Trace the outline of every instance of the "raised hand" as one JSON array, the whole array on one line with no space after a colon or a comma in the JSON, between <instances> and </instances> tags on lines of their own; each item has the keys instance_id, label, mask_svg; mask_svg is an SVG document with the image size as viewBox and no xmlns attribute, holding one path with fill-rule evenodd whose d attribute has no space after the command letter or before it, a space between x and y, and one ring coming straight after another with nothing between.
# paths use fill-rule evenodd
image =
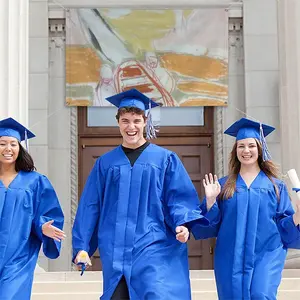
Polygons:
<instances>
[{"instance_id":1,"label":"raised hand","mask_svg":"<svg viewBox=\"0 0 300 300\"><path fill-rule=\"evenodd\" d=\"M209 175L205 174L205 178L203 180L203 185L205 190L205 194L207 203L207 208L208 210L212 207L215 202L217 197L221 191L221 187L218 181L218 179L216 175L213 176L210 172Z\"/></svg>"},{"instance_id":2,"label":"raised hand","mask_svg":"<svg viewBox=\"0 0 300 300\"><path fill-rule=\"evenodd\" d=\"M66 236L64 232L58 228L52 225L54 221L55 220L52 220L47 222L42 225L42 233L46 236L55 240L59 242L61 242L61 240L64 240Z\"/></svg>"},{"instance_id":3,"label":"raised hand","mask_svg":"<svg viewBox=\"0 0 300 300\"><path fill-rule=\"evenodd\" d=\"M189 237L189 232L187 228L188 227L182 226L177 226L176 229L176 239L182 243L186 243Z\"/></svg>"}]
</instances>

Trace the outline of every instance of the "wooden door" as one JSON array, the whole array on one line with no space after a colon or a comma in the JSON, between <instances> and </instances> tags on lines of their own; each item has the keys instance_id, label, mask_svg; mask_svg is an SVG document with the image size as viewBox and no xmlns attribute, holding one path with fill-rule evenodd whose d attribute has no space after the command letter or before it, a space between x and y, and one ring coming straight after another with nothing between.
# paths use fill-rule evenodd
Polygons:
<instances>
[{"instance_id":1,"label":"wooden door","mask_svg":"<svg viewBox=\"0 0 300 300\"><path fill-rule=\"evenodd\" d=\"M213 171L213 136L211 128L206 128L212 125L212 113L210 110L210 114L206 113L207 124L205 128L191 128L165 127L160 129L160 137L151 142L175 152L179 157L183 163L201 199L202 199L204 191L203 192L202 180L205 174ZM120 144L122 140L117 130L112 128L106 129L101 128L101 134L95 134L89 129L84 129L90 131L79 135L79 195L81 193L87 178L97 158ZM212 251L214 243L214 239L196 241L192 236L188 243L190 269L213 269L213 258ZM98 251L93 258L93 266L92 270L101 270L101 263ZM115 135L111 135L113 130Z\"/></svg>"},{"instance_id":2,"label":"wooden door","mask_svg":"<svg viewBox=\"0 0 300 300\"><path fill-rule=\"evenodd\" d=\"M166 148L177 153L184 165L198 193L200 199L202 200L203 196L203 189L202 180L205 174L211 172L212 168L211 161L211 147L208 139L204 138L199 139L199 144L195 145L188 145L188 142L184 145L174 145L176 146L161 145ZM188 242L188 248L190 269L196 270L205 269L212 269L212 257L213 241L209 240L205 241L201 240L196 241L191 235L191 239Z\"/></svg>"}]
</instances>

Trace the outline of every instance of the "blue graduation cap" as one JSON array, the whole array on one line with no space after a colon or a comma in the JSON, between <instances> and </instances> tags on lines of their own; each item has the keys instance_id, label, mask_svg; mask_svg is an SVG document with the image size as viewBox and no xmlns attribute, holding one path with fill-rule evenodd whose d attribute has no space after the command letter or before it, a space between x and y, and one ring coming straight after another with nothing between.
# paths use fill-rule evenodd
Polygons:
<instances>
[{"instance_id":1,"label":"blue graduation cap","mask_svg":"<svg viewBox=\"0 0 300 300\"><path fill-rule=\"evenodd\" d=\"M35 135L29 130L21 124L12 118L8 118L0 121L0 136L7 136L16 138L19 142L25 140L26 146L27 148L27 139L29 139L35 137Z\"/></svg>"},{"instance_id":2,"label":"blue graduation cap","mask_svg":"<svg viewBox=\"0 0 300 300\"><path fill-rule=\"evenodd\" d=\"M269 153L266 142L265 137L275 130L275 128L271 126L254 121L250 120L246 118L241 118L241 119L232 124L224 133L231 136L236 137L236 141L248 138L255 138L259 140L261 142L263 151L263 159L264 161L272 159L271 158L270 153Z\"/></svg>"},{"instance_id":3,"label":"blue graduation cap","mask_svg":"<svg viewBox=\"0 0 300 300\"><path fill-rule=\"evenodd\" d=\"M155 107L159 105L142 93L135 89L130 89L130 90L111 96L105 99L114 105L119 108L126 107L135 107L139 108L144 111Z\"/></svg>"},{"instance_id":4,"label":"blue graduation cap","mask_svg":"<svg viewBox=\"0 0 300 300\"><path fill-rule=\"evenodd\" d=\"M136 107L144 111L148 110L146 128L146 134L148 139L155 138L156 138L156 130L153 123L151 113L151 109L159 105L152 100L136 89L130 89L130 90L111 96L105 99L114 105L119 109L123 107Z\"/></svg>"}]
</instances>

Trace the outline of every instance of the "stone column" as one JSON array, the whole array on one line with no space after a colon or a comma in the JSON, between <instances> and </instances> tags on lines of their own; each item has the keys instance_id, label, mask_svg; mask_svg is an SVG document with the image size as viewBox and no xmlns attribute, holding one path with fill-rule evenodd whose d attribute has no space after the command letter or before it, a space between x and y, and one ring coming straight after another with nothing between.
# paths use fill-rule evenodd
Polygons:
<instances>
[{"instance_id":1,"label":"stone column","mask_svg":"<svg viewBox=\"0 0 300 300\"><path fill-rule=\"evenodd\" d=\"M1 42L0 53L0 106L1 104L0 115L0 119L11 116L26 126L28 125L28 36L28 0L2 0L0 3L0 38Z\"/></svg>"},{"instance_id":2,"label":"stone column","mask_svg":"<svg viewBox=\"0 0 300 300\"><path fill-rule=\"evenodd\" d=\"M279 83L280 87L280 110L281 130L282 152L282 164L284 172L285 172L291 168L295 168L300 176L300 159L299 155L300 145L300 121L299 123L300 115L300 4L298 0L282 0L278 1L279 37L279 50L280 72L280 79Z\"/></svg>"},{"instance_id":3,"label":"stone column","mask_svg":"<svg viewBox=\"0 0 300 300\"><path fill-rule=\"evenodd\" d=\"M279 83L280 89L280 112L281 134L282 168L284 173L293 167L300 176L300 158L299 154L300 148L300 103L300 4L299 0L280 0L278 3L278 17L279 49L279 55L280 77ZM295 250L290 250L286 264L286 268L300 268L300 254ZM295 198L294 193L291 198Z\"/></svg>"},{"instance_id":4,"label":"stone column","mask_svg":"<svg viewBox=\"0 0 300 300\"><path fill-rule=\"evenodd\" d=\"M1 119L7 116L8 106L8 46L7 48L8 42L8 6L9 8L8 1L10 0L2 0L0 3L0 36L1 44L0 51L0 108L1 106L0 113L0 119Z\"/></svg>"},{"instance_id":5,"label":"stone column","mask_svg":"<svg viewBox=\"0 0 300 300\"><path fill-rule=\"evenodd\" d=\"M1 43L0 52L0 119L12 117L27 127L28 125L28 117L29 63L29 0L0 0L0 39Z\"/></svg>"},{"instance_id":6,"label":"stone column","mask_svg":"<svg viewBox=\"0 0 300 300\"><path fill-rule=\"evenodd\" d=\"M278 91L279 69L278 57L277 0L243 0L244 41L245 61L245 107L247 115L269 125L274 126L277 130L267 137L268 147L274 162L281 164L281 149L279 113L279 100Z\"/></svg>"},{"instance_id":7,"label":"stone column","mask_svg":"<svg viewBox=\"0 0 300 300\"><path fill-rule=\"evenodd\" d=\"M49 129L48 122L51 116L48 111L49 89L48 85L49 77L49 68L48 17L48 0L29 0L29 36L28 40L29 48L29 101L28 105L29 117L29 125L31 130L35 133L36 137L30 141L30 153L34 161L38 172L47 176L53 185L52 179L49 175L48 158L51 162L48 149L48 131ZM40 251L38 262L40 267L47 271L50 271L50 265L54 260L50 260ZM37 267L36 272L42 271Z\"/></svg>"}]
</instances>

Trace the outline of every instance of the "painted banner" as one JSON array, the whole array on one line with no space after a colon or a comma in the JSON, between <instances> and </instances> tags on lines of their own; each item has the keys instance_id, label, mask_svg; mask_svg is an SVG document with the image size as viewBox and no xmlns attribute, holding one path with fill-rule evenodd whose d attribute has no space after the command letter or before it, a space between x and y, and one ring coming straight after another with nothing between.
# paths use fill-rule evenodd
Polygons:
<instances>
[{"instance_id":1,"label":"painted banner","mask_svg":"<svg viewBox=\"0 0 300 300\"><path fill-rule=\"evenodd\" d=\"M66 20L66 104L70 106L111 106L106 98L114 94L134 88L142 92L162 106L226 106L228 98L228 12L225 8L178 9L143 10L131 9L99 9L84 8L69 10Z\"/></svg>"}]
</instances>

